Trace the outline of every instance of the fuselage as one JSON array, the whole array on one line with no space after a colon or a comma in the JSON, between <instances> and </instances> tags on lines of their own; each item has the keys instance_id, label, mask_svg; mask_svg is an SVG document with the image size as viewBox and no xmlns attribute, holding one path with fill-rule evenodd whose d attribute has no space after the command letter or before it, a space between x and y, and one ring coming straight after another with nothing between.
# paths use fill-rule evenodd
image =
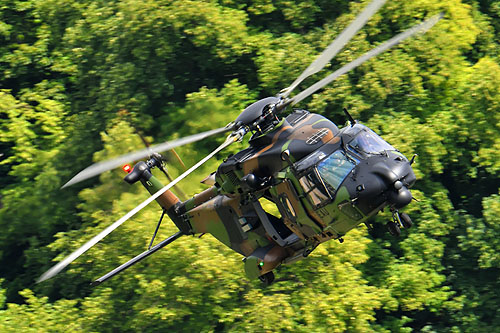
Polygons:
<instances>
[{"instance_id":1,"label":"fuselage","mask_svg":"<svg viewBox=\"0 0 500 333\"><path fill-rule=\"evenodd\" d=\"M330 239L341 239L350 230L369 219L386 206L398 209L408 204L412 198L409 189L416 180L408 159L364 125L356 123L340 129L325 117L302 110L296 110L268 132L255 134L249 141L250 146L225 160L218 168L213 186L189 200L175 203L168 208L169 215L185 234L209 233L226 245L245 257L245 271L249 277L256 277L266 273L283 263L291 262L305 257L320 243ZM262 200L270 201L277 209L266 212L262 205Z\"/></svg>"}]
</instances>

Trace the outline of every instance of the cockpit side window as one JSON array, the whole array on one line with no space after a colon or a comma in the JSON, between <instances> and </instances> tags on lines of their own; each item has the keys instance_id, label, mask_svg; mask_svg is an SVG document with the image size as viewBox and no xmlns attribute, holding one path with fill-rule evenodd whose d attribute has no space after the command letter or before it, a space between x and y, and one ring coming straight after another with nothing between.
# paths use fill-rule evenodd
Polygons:
<instances>
[{"instance_id":1,"label":"cockpit side window","mask_svg":"<svg viewBox=\"0 0 500 333\"><path fill-rule=\"evenodd\" d=\"M349 159L340 151L336 151L321 161L308 173L299 179L299 182L307 195L312 204L316 207L322 206L334 198L336 192L340 185L350 172L355 166L355 162L353 159Z\"/></svg>"},{"instance_id":2,"label":"cockpit side window","mask_svg":"<svg viewBox=\"0 0 500 333\"><path fill-rule=\"evenodd\" d=\"M329 156L318 164L318 170L320 175L330 191L336 192L338 188L343 181L349 173L355 166L355 164L353 160L346 157L344 153L340 151L336 151Z\"/></svg>"}]
</instances>

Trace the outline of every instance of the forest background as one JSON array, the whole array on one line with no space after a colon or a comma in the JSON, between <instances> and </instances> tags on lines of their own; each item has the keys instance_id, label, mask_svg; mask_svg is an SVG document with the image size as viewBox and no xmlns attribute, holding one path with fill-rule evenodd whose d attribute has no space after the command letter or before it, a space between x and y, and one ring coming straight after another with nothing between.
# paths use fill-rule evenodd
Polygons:
<instances>
[{"instance_id":1,"label":"forest background","mask_svg":"<svg viewBox=\"0 0 500 333\"><path fill-rule=\"evenodd\" d=\"M378 215L379 226L373 238L363 225L346 235L344 244L332 240L319 246L306 260L277 269L277 281L267 288L245 278L241 257L207 235L201 239L186 237L102 285L91 289L89 282L145 250L161 211L153 203L51 280L35 285L36 277L149 196L141 186L123 183L123 171L117 170L61 191L60 186L89 164L143 147L139 132L155 143L226 125L248 104L288 86L366 5L367 1L325 0L222 0L216 1L136 0L0 0L0 201L0 331L121 331L175 331L412 332L492 332L500 328L500 68L499 64L500 2L492 0L403 1L389 0L322 73L338 68L399 32L436 13L445 12L444 18L426 34L405 42L350 72L299 105L344 125L343 107L408 156L419 154L414 167L418 178L412 194L419 200L406 208L416 225L396 240L383 230L389 215ZM242 148L244 143L220 154L181 184L187 196L205 188L198 182L215 169L224 157ZM177 149L188 167L206 155L224 139L220 137ZM161 226L159 240L176 231L169 220ZM174 177L183 170L174 160L168 166ZM320 73L302 84L303 89L325 75Z\"/></svg>"}]
</instances>

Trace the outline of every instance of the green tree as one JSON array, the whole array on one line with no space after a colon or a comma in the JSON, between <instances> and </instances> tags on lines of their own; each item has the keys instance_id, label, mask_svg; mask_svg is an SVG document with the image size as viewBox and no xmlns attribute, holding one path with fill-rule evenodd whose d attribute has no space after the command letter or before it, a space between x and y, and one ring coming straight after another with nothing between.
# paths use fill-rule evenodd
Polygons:
<instances>
[{"instance_id":1,"label":"green tree","mask_svg":"<svg viewBox=\"0 0 500 333\"><path fill-rule=\"evenodd\" d=\"M53 279L35 287L32 282L44 269L71 252L148 196L139 186L122 183L123 173L117 169L63 191L58 188L85 166L143 146L137 132L145 134L151 143L192 134L228 124L250 103L288 86L369 2L262 0L178 1L174 0L120 1L0 0L0 147L1 151L0 272L2 279L0 330L174 331L491 331L498 327L498 236L500 145L498 40L500 8L495 1L388 1L323 72L337 69L399 32L440 11L446 16L424 35L405 42L347 74L299 105L343 124L343 106L407 156L419 154L413 166L418 178L413 193L417 200L406 209L416 224L398 240L388 236L383 226L390 217L389 211L378 215L372 239L363 227L348 233L344 245L333 241L323 244L305 260L278 269L276 284L266 288L245 278L239 256L209 236L200 239L186 237L93 290L87 283L146 249L160 212L153 203ZM235 144L181 183L184 191L191 195L205 188L197 182L216 169L221 159L245 146ZM177 149L190 166L219 144L224 136ZM173 223L164 221L158 238L164 238L176 231ZM321 72L302 83L297 92L326 75ZM176 176L182 169L169 161L169 171Z\"/></svg>"}]
</instances>

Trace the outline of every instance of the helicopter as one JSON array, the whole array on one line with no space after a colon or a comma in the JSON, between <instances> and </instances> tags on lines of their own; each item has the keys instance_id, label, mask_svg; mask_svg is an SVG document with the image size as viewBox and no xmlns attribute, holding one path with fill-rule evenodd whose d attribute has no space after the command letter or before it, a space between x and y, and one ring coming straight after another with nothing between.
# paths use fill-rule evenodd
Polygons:
<instances>
[{"instance_id":1,"label":"helicopter","mask_svg":"<svg viewBox=\"0 0 500 333\"><path fill-rule=\"evenodd\" d=\"M243 256L243 269L249 279L259 279L267 285L273 282L276 267L306 258L321 243L333 239L343 242L343 237L352 229L363 223L371 229L369 220L387 206L392 213L392 220L385 225L392 235L398 236L403 228L411 228L412 222L408 214L398 212L413 200L410 189L417 180L411 166L416 155L409 159L369 128L353 118L346 109L347 125L341 128L325 117L300 109L293 109L287 116L283 115L288 106L293 106L359 65L410 37L427 31L443 17L442 13L434 16L393 37L294 96L289 97L293 90L304 80L324 68L330 61L385 2L385 0L373 0L291 85L274 96L263 98L246 107L235 120L224 127L156 145L110 160L96 163L83 170L66 183L63 188L123 165L127 174L124 179L129 184L142 183L151 196L39 277L38 282L48 280L155 199L163 211L147 250L94 281L91 285L98 285L147 257L183 236L210 234L222 243ZM212 152L165 186L152 172L154 168L164 171L164 158L160 153L187 144L229 132L225 141ZM215 155L233 143L242 141L247 133L251 133L247 148L225 158L216 171L201 181L210 187L182 202L170 189ZM165 214L171 219L180 231L155 245L151 246ZM260 204L263 198L277 207L279 214L267 212ZM147 158L131 167L126 163Z\"/></svg>"}]
</instances>

